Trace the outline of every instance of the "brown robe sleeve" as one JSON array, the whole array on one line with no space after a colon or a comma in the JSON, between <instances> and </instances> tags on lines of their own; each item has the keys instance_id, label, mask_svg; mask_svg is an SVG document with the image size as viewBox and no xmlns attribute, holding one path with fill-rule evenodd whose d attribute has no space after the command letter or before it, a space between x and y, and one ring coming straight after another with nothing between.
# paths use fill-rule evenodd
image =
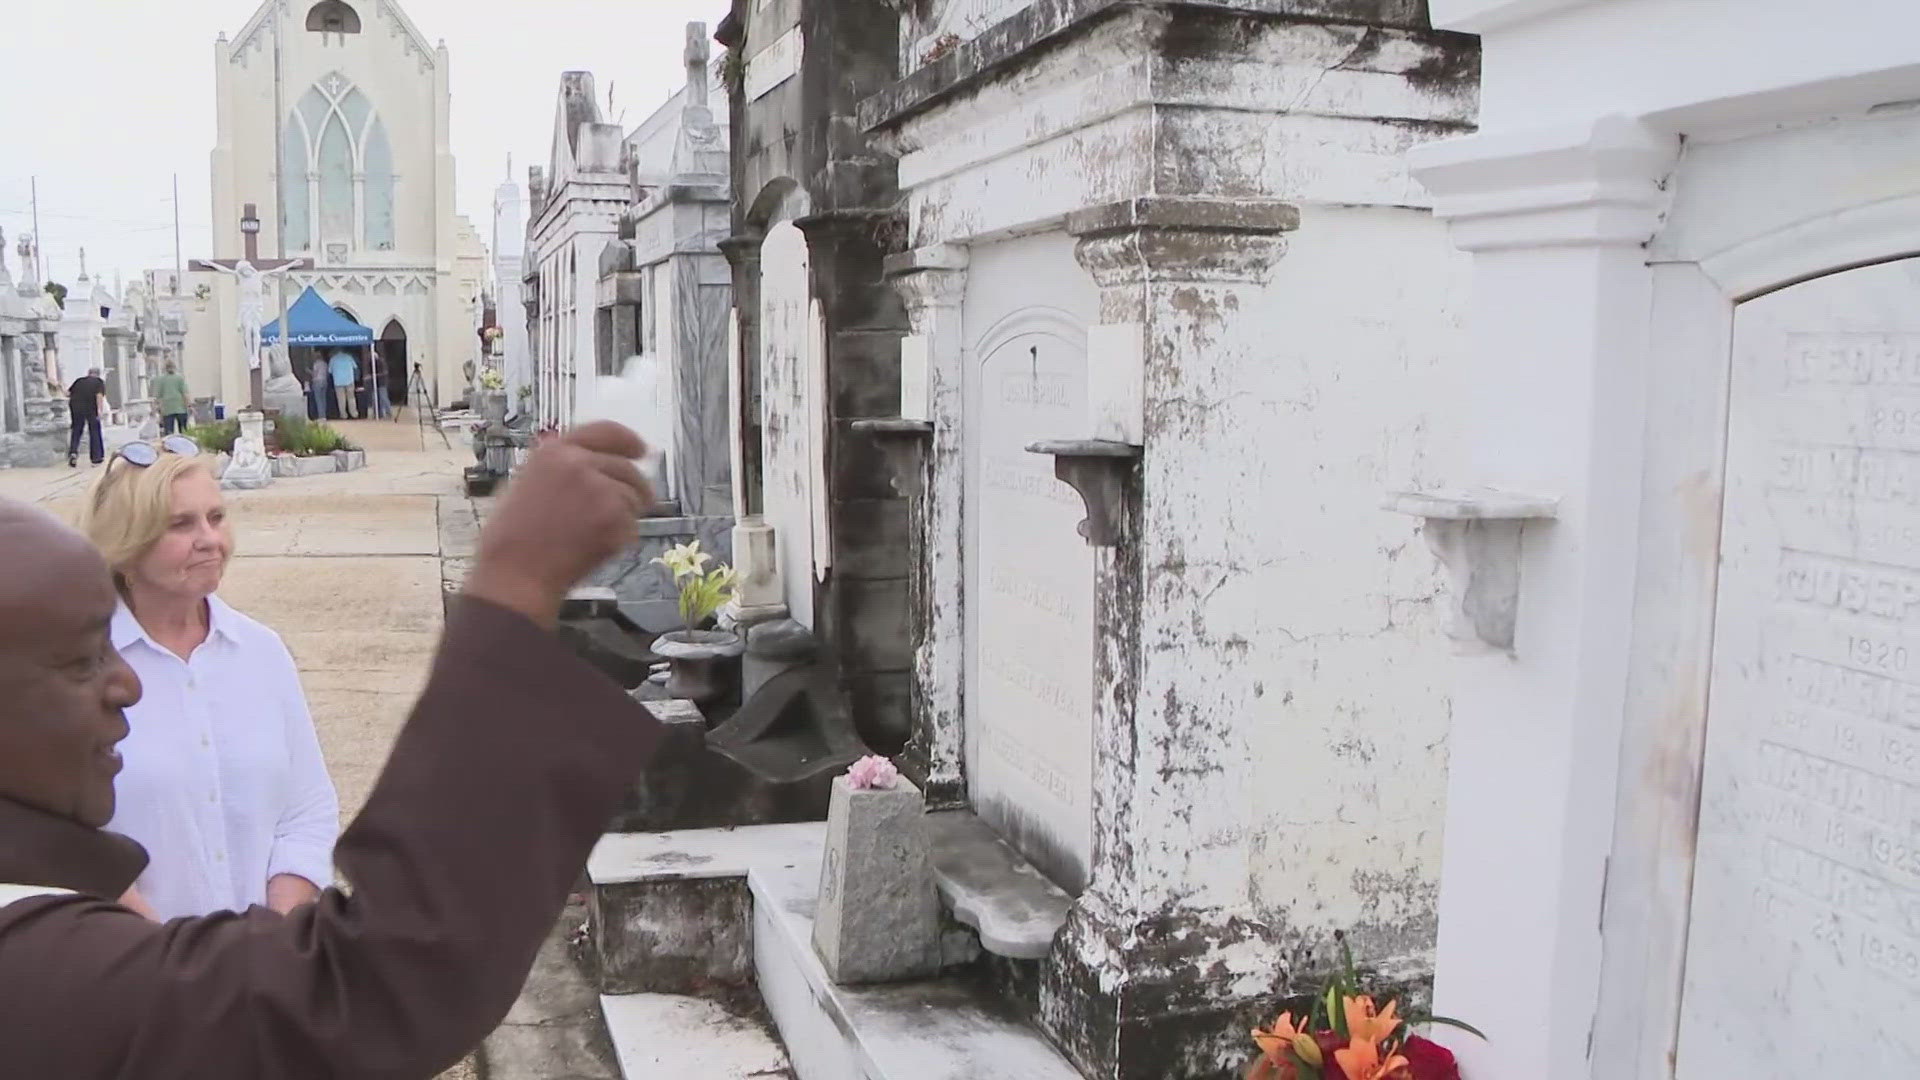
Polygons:
<instances>
[{"instance_id":1,"label":"brown robe sleeve","mask_svg":"<svg viewBox=\"0 0 1920 1080\"><path fill-rule=\"evenodd\" d=\"M463 599L453 613L430 680L362 813L340 839L335 858L354 891L327 890L317 903L284 918L262 909L154 925L111 904L84 898L33 901L0 938L0 967L16 985L0 988L0 1075L67 1080L254 1080L430 1078L472 1049L505 1015L591 848L658 739L658 726L617 687L528 621L484 603Z\"/></svg>"}]
</instances>

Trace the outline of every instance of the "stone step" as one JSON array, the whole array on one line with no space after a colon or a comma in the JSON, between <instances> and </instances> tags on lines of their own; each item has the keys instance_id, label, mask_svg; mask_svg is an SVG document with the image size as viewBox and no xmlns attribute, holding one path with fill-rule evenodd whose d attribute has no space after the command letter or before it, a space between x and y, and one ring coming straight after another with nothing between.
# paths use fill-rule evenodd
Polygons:
<instances>
[{"instance_id":1,"label":"stone step","mask_svg":"<svg viewBox=\"0 0 1920 1080\"><path fill-rule=\"evenodd\" d=\"M739 1016L712 1000L671 994L602 995L600 1005L624 1080L658 1080L681 1077L709 1080L791 1080L794 1076L786 1055L771 1032L754 1018Z\"/></svg>"},{"instance_id":2,"label":"stone step","mask_svg":"<svg viewBox=\"0 0 1920 1080\"><path fill-rule=\"evenodd\" d=\"M927 817L931 861L940 895L956 920L976 930L983 949L1016 960L1044 960L1057 933L1064 925L1073 899L1026 861L970 810L932 812Z\"/></svg>"},{"instance_id":3,"label":"stone step","mask_svg":"<svg viewBox=\"0 0 1920 1080\"><path fill-rule=\"evenodd\" d=\"M906 983L851 987L832 984L812 946L812 920L820 874L824 828L821 823L605 836L589 861L594 938L606 978L626 989L725 996L745 982L756 989L774 1021L799 1080L1078 1080L1074 1068L1000 996L967 972Z\"/></svg>"}]
</instances>

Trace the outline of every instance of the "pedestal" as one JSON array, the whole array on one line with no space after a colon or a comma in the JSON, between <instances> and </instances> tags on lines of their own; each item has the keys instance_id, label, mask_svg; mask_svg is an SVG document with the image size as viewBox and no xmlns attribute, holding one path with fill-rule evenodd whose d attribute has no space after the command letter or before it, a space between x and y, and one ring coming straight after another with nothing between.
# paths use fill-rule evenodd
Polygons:
<instances>
[{"instance_id":1,"label":"pedestal","mask_svg":"<svg viewBox=\"0 0 1920 1080\"><path fill-rule=\"evenodd\" d=\"M234 445L233 455L221 479L222 487L230 489L254 489L268 486L273 478L271 463L265 452L265 414L251 409L238 414L240 431Z\"/></svg>"},{"instance_id":2,"label":"pedestal","mask_svg":"<svg viewBox=\"0 0 1920 1080\"><path fill-rule=\"evenodd\" d=\"M920 791L903 778L886 790L854 790L845 776L834 779L812 942L831 979L839 983L896 981L931 975L940 967L939 901L929 863L924 804Z\"/></svg>"},{"instance_id":3,"label":"pedestal","mask_svg":"<svg viewBox=\"0 0 1920 1080\"><path fill-rule=\"evenodd\" d=\"M732 621L744 633L746 629L759 623L786 617L788 610L785 602L777 556L775 529L762 518L756 515L741 518L732 530L731 543L735 568L739 575L736 597L729 608Z\"/></svg>"}]
</instances>

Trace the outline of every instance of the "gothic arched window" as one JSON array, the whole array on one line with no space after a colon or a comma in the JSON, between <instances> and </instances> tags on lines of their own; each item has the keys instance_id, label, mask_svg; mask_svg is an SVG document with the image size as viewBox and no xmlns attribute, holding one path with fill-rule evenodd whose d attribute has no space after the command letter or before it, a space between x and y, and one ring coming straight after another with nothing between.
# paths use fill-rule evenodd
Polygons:
<instances>
[{"instance_id":1,"label":"gothic arched window","mask_svg":"<svg viewBox=\"0 0 1920 1080\"><path fill-rule=\"evenodd\" d=\"M322 0L309 10L306 20L306 29L314 32L348 34L361 32L361 21L356 11L342 0Z\"/></svg>"},{"instance_id":2,"label":"gothic arched window","mask_svg":"<svg viewBox=\"0 0 1920 1080\"><path fill-rule=\"evenodd\" d=\"M326 244L345 244L354 249L392 250L395 242L394 201L396 179L390 144L383 123L364 94L337 71L321 79L302 96L284 128L282 154L288 245L299 250L319 250Z\"/></svg>"}]
</instances>

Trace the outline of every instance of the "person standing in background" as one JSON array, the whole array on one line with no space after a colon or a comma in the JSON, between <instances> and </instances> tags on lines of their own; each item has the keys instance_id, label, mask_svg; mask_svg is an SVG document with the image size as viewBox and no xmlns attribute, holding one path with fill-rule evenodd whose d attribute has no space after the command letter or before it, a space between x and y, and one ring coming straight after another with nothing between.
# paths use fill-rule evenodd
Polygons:
<instances>
[{"instance_id":1,"label":"person standing in background","mask_svg":"<svg viewBox=\"0 0 1920 1080\"><path fill-rule=\"evenodd\" d=\"M106 408L105 387L99 367L89 369L88 374L77 379L68 387L70 422L69 467L77 467L78 450L83 430L87 433L91 464L100 465L104 459L104 446L100 422Z\"/></svg>"},{"instance_id":2,"label":"person standing in background","mask_svg":"<svg viewBox=\"0 0 1920 1080\"><path fill-rule=\"evenodd\" d=\"M185 433L189 418L189 391L184 377L178 374L176 365L170 362L165 365L164 372L153 384L153 390L162 419L161 429L163 434Z\"/></svg>"},{"instance_id":3,"label":"person standing in background","mask_svg":"<svg viewBox=\"0 0 1920 1080\"><path fill-rule=\"evenodd\" d=\"M329 418L331 395L329 391L329 368L326 358L316 354L310 366L308 387L310 403L310 420L323 421Z\"/></svg>"},{"instance_id":4,"label":"person standing in background","mask_svg":"<svg viewBox=\"0 0 1920 1080\"><path fill-rule=\"evenodd\" d=\"M332 353L328 363L330 380L334 389L340 420L355 418L353 408L358 382L358 366L353 356L343 348Z\"/></svg>"},{"instance_id":5,"label":"person standing in background","mask_svg":"<svg viewBox=\"0 0 1920 1080\"><path fill-rule=\"evenodd\" d=\"M391 417L392 405L385 363L377 348L370 348L370 365L372 373L372 413L377 418L385 419Z\"/></svg>"}]
</instances>

